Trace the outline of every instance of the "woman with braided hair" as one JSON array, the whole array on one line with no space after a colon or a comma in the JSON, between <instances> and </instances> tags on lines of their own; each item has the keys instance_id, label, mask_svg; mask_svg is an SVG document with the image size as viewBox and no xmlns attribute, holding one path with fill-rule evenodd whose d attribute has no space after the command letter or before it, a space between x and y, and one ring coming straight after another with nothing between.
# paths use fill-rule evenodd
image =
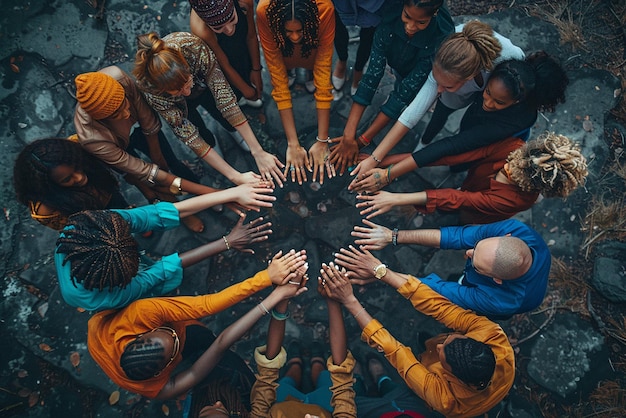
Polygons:
<instances>
[{"instance_id":1,"label":"woman with braided hair","mask_svg":"<svg viewBox=\"0 0 626 418\"><path fill-rule=\"evenodd\" d=\"M170 254L155 262L141 263L138 245L131 234L154 230L172 229L180 224L180 219L216 205L233 202L248 208L271 207L275 197L269 195L273 190L264 186L255 187L245 184L233 188L195 197L175 203L165 202L127 210L87 211L71 215L57 242L55 261L61 294L69 305L92 311L122 307L137 299L168 293L180 285L183 277L183 269L214 255L232 248L245 253L255 253L248 245L266 240L271 232L269 222L263 223L262 216L244 225L245 216L243 214L230 233L214 241L183 253Z\"/></svg>"},{"instance_id":2,"label":"woman with braided hair","mask_svg":"<svg viewBox=\"0 0 626 418\"><path fill-rule=\"evenodd\" d=\"M358 195L361 202L356 205L363 210L359 213L369 219L387 212L394 206L413 205L421 212L431 213L437 210L445 212L458 211L461 224L485 224L507 219L522 211L529 209L540 196L565 198L578 187L584 185L588 171L585 157L581 154L579 145L566 137L552 132L546 132L525 144L521 139L512 137L500 142L455 156L445 157L430 165L454 165L464 163L470 163L467 176L459 189L438 189L409 193L393 193L382 191L377 192L372 195ZM395 155L386 158L382 163L388 165L395 158L401 159L402 155Z\"/></svg>"},{"instance_id":3,"label":"woman with braided hair","mask_svg":"<svg viewBox=\"0 0 626 418\"><path fill-rule=\"evenodd\" d=\"M419 167L425 166L445 157L456 155L496 143L512 136L525 138L531 126L535 123L539 111L552 111L557 104L565 101L565 90L569 82L565 72L556 59L541 51L530 55L524 60L507 60L497 65L492 72L484 91L474 93L473 100L462 118L459 133L442 139L420 150L414 151L411 156L385 168L373 168L366 172L361 171L349 186L350 190L374 192L389 184L393 180Z\"/></svg>"},{"instance_id":4,"label":"woman with braided hair","mask_svg":"<svg viewBox=\"0 0 626 418\"><path fill-rule=\"evenodd\" d=\"M426 81L413 100L402 113L390 131L371 153L372 157L361 161L351 174L357 175L368 171L376 166L376 159L381 160L391 151L410 130L416 126L426 112L437 102L435 110L426 129L421 138L422 144L427 145L442 128L450 114L455 110L466 107L471 103L474 93L484 89L494 67L501 62L511 59L523 60L525 56L523 50L515 45L507 38L496 32L486 23L475 20L464 24L457 25L454 32L441 45L436 54L431 71ZM353 151L365 145L358 141L353 144ZM367 138L371 138L366 131L363 136Z\"/></svg>"},{"instance_id":5,"label":"woman with braided hair","mask_svg":"<svg viewBox=\"0 0 626 418\"><path fill-rule=\"evenodd\" d=\"M330 109L332 99L331 70L335 29L334 7L331 0L261 0L257 7L257 24L261 43L273 86L272 96L277 106L287 141L285 176L289 173L293 183L297 180L299 184L307 180L307 171L313 172L313 182L318 176L322 184L325 170L329 178L333 176L334 172L327 160L329 135ZM295 68L305 68L313 71L314 93L317 111L317 139L308 151L301 146L295 124L288 78L288 71Z\"/></svg>"},{"instance_id":6,"label":"woman with braided hair","mask_svg":"<svg viewBox=\"0 0 626 418\"><path fill-rule=\"evenodd\" d=\"M37 140L27 145L20 153L15 162L13 179L17 200L29 208L32 218L43 225L59 231L66 225L68 216L78 211L128 207L124 197L120 194L118 182L110 171L97 159L88 153L75 141L62 138L47 138Z\"/></svg>"}]
</instances>

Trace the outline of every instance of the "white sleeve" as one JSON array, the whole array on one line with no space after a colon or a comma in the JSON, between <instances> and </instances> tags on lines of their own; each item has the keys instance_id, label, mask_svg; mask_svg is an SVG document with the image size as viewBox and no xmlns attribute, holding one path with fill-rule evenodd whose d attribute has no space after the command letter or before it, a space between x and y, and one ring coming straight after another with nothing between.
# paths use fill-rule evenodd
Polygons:
<instances>
[{"instance_id":1,"label":"white sleeve","mask_svg":"<svg viewBox=\"0 0 626 418\"><path fill-rule=\"evenodd\" d=\"M413 100L402 113L398 119L398 121L408 128L411 129L417 125L417 124L433 104L437 97L437 83L431 70L427 79Z\"/></svg>"},{"instance_id":2,"label":"white sleeve","mask_svg":"<svg viewBox=\"0 0 626 418\"><path fill-rule=\"evenodd\" d=\"M510 39L507 38L495 31L492 32L496 38L500 43L502 47L500 54L494 61L494 66L504 61L512 59L521 60L525 60L525 54L523 50L519 47L513 44Z\"/></svg>"}]
</instances>

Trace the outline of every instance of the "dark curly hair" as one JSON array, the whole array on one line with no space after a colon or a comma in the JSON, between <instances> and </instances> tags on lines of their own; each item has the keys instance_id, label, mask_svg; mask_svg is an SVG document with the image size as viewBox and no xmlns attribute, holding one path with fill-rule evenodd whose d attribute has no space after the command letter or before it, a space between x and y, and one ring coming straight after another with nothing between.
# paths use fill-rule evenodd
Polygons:
<instances>
[{"instance_id":1,"label":"dark curly hair","mask_svg":"<svg viewBox=\"0 0 626 418\"><path fill-rule=\"evenodd\" d=\"M480 390L485 389L489 384L495 370L495 357L491 348L484 343L475 340L471 338L456 338L448 344L444 346L444 350L446 361L450 366L454 375L465 383L471 385L475 386Z\"/></svg>"},{"instance_id":2,"label":"dark curly hair","mask_svg":"<svg viewBox=\"0 0 626 418\"><path fill-rule=\"evenodd\" d=\"M65 255L63 265L70 261L72 283L80 282L88 290L97 289L101 291L106 287L110 289L117 287L125 288L138 271L139 265L139 249L138 244L131 234L130 225L117 212L105 210L106 211L84 211L71 215L68 219L68 223L62 234L57 241L57 252Z\"/></svg>"},{"instance_id":3,"label":"dark curly hair","mask_svg":"<svg viewBox=\"0 0 626 418\"><path fill-rule=\"evenodd\" d=\"M518 60L508 60L497 65L491 75L490 79L498 79L502 81L514 100L521 102L526 102L531 106L540 111L554 111L556 104L565 102L565 90L569 82L568 77L558 61L543 51L539 51L528 56L524 61Z\"/></svg>"},{"instance_id":4,"label":"dark curly hair","mask_svg":"<svg viewBox=\"0 0 626 418\"><path fill-rule=\"evenodd\" d=\"M303 32L303 36L301 54L303 58L308 58L313 50L317 48L319 44L319 28L320 24L319 11L315 0L270 0L266 13L270 29L273 35L274 40L285 57L292 57L294 49L294 44L287 38L285 30L285 23L292 20L297 20L302 24Z\"/></svg>"},{"instance_id":5,"label":"dark curly hair","mask_svg":"<svg viewBox=\"0 0 626 418\"><path fill-rule=\"evenodd\" d=\"M114 176L102 162L84 150L80 144L64 138L47 138L37 140L26 146L20 153L15 162L13 179L17 200L21 203L28 206L30 202L40 202L66 216L84 210L105 209L99 194L104 193L111 195L118 190L119 185ZM63 187L54 182L51 177L51 171L61 165L73 166L74 170L84 172L88 179L88 185L80 187Z\"/></svg>"}]
</instances>

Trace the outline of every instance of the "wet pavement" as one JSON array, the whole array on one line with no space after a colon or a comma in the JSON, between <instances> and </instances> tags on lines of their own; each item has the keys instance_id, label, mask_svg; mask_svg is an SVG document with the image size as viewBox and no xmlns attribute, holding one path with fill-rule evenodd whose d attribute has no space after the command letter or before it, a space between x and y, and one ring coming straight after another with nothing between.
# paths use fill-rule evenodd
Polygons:
<instances>
[{"instance_id":1,"label":"wet pavement","mask_svg":"<svg viewBox=\"0 0 626 418\"><path fill-rule=\"evenodd\" d=\"M73 80L77 74L114 64L130 71L136 35L154 30L162 34L188 30L189 3L108 1L101 17L87 2L41 1L3 2L0 39L0 145L1 195L3 211L1 237L2 266L1 337L0 416L48 417L67 416L180 416L180 401L148 402L124 391L114 406L109 405L108 396L119 389L97 368L86 348L86 325L90 314L66 306L59 294L52 255L57 233L31 221L27 210L15 201L12 186L13 163L22 146L39 138L74 134L72 123L74 105ZM533 314L521 315L501 323L513 341L518 343L518 376L510 397L492 412L505 411L511 416L540 416L536 405L520 394L519 387L546 388L565 404L585 397L600 379L624 378L610 363L609 347L623 357L624 347L607 337L605 325L591 314L594 301L606 302L596 291L586 306L569 306L567 290L578 289L554 278L544 305ZM316 184L290 184L276 191L277 205L262 214L272 219L274 233L269 242L257 247L255 256L227 252L185 270L185 279L175 294L188 295L218 291L259 271L278 249L307 249L311 276L315 277L321 263L330 261L335 250L351 243L350 230L360 221L353 194L347 192L348 175ZM550 129L580 142L591 169L586 190L578 190L566 201L545 199L517 217L537 229L566 268L580 265L581 246L589 234L582 223L589 201L607 191L607 169L615 157L608 145L606 132L625 133L624 128L609 121L606 114L615 105L619 83L609 72L585 68L568 71L570 81L566 103L557 107L556 113L540 115L532 134ZM438 323L416 312L401 297L382 285L355 289L360 300L401 342L416 347L418 332L439 330ZM556 27L513 10L480 17L527 52L543 49L566 62L577 53L560 47ZM459 273L463 264L463 253L412 246L383 249L378 256L395 270L420 276L434 271L444 278ZM192 248L222 236L236 221L234 213L208 210L200 214L208 228L201 234L193 234L183 227L138 239L149 255L159 256ZM624 245L609 241L590 257L604 256L593 274L568 279L597 286L608 280L605 293L618 296L613 307L617 319L624 314ZM325 304L313 289L292 302L292 317L287 324L287 337L305 340L327 339ZM286 146L276 106L270 100L269 74L263 70L265 106L260 110L243 108L264 149L283 157ZM388 188L392 191L418 190L428 187L458 187L462 176L443 168L428 168L401 178ZM302 144L309 147L315 140L314 98L299 84L293 88L296 123ZM412 228L457 224L455 215L432 214L424 217L409 211L395 210L374 220L389 227ZM231 185L194 156L164 127L177 153L211 186L226 187ZM254 160L232 143L222 129L209 120L209 127L217 132L226 158L240 171L254 170ZM259 295L204 321L217 333L261 299ZM350 108L349 84L344 85L344 98L332 103L331 136L340 135ZM253 348L265 341L267 318L234 347L243 358L251 359ZM394 83L390 73L384 79L374 103L363 116L363 126L370 121ZM360 357L367 351L353 319L346 319L351 349ZM411 151L425 120L409 133L395 151ZM137 191L123 184L123 190L130 203L142 205L147 203ZM453 132L461 116L456 114L446 126L447 132ZM353 43L349 62L353 62L355 50ZM456 17L457 24L469 17Z\"/></svg>"}]
</instances>

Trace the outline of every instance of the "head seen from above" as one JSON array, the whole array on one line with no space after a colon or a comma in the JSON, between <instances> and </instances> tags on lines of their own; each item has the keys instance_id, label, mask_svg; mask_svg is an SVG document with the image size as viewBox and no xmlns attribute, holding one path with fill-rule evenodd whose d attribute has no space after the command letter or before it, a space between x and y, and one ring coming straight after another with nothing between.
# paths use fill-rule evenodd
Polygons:
<instances>
[{"instance_id":1,"label":"head seen from above","mask_svg":"<svg viewBox=\"0 0 626 418\"><path fill-rule=\"evenodd\" d=\"M449 334L444 342L436 347L439 359L443 367L465 383L473 386L480 390L482 390L489 386L492 377L495 370L495 357L491 348L484 343L477 341L462 334L457 333Z\"/></svg>"},{"instance_id":2,"label":"head seen from above","mask_svg":"<svg viewBox=\"0 0 626 418\"><path fill-rule=\"evenodd\" d=\"M174 96L189 96L193 87L193 78L186 60L181 52L177 49L168 46L159 36L156 32L153 32L137 36L138 48L135 59L135 65L132 72L139 83L155 91L160 94L166 93Z\"/></svg>"},{"instance_id":3,"label":"head seen from above","mask_svg":"<svg viewBox=\"0 0 626 418\"><path fill-rule=\"evenodd\" d=\"M405 33L408 37L412 37L418 32L422 31L428 27L433 17L437 15L439 8L443 5L443 0L420 1L408 0L404 0L403 11L402 9L401 17L404 27Z\"/></svg>"},{"instance_id":4,"label":"head seen from above","mask_svg":"<svg viewBox=\"0 0 626 418\"><path fill-rule=\"evenodd\" d=\"M234 0L190 0L190 4L192 8L204 22L204 23L216 33L224 34L231 37L235 32L238 21L238 15L235 10L234 4Z\"/></svg>"},{"instance_id":5,"label":"head seen from above","mask_svg":"<svg viewBox=\"0 0 626 418\"><path fill-rule=\"evenodd\" d=\"M148 332L137 336L136 339L127 344L120 359L120 365L129 379L139 381L146 380L160 375L174 360L178 355L180 351L180 341L175 329L165 326L155 328Z\"/></svg>"},{"instance_id":6,"label":"head seen from above","mask_svg":"<svg viewBox=\"0 0 626 418\"><path fill-rule=\"evenodd\" d=\"M508 236L501 237L493 237L480 240L473 248L466 250L466 256L470 261L473 268L477 273L491 278L497 283L502 283L503 280L511 280L519 278L527 272L532 264L533 259L530 249L526 243L519 238Z\"/></svg>"},{"instance_id":7,"label":"head seen from above","mask_svg":"<svg viewBox=\"0 0 626 418\"><path fill-rule=\"evenodd\" d=\"M319 12L315 0L270 0L266 13L269 26L273 36L274 40L284 56L288 57L293 56L295 45L301 46L301 54L303 58L308 58L314 49L318 48L319 40L319 31L320 21Z\"/></svg>"}]
</instances>

